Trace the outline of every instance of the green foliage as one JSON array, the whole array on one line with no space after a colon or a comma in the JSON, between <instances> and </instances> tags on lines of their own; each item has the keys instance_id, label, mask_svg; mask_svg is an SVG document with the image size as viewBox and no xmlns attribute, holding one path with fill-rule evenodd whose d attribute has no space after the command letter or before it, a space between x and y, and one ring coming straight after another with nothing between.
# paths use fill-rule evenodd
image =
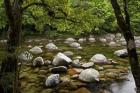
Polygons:
<instances>
[{"instance_id":1,"label":"green foliage","mask_svg":"<svg viewBox=\"0 0 140 93\"><path fill-rule=\"evenodd\" d=\"M7 23L5 12L3 2L2 1L4 0L0 0L0 29L2 29L6 27Z\"/></svg>"},{"instance_id":2,"label":"green foliage","mask_svg":"<svg viewBox=\"0 0 140 93\"><path fill-rule=\"evenodd\" d=\"M57 31L62 32L69 32L77 35L82 34L96 33L100 33L103 31L111 32L115 32L117 27L116 18L115 18L113 10L109 0L25 0L23 3L22 7L28 6L29 5L33 3L42 3L46 5L34 5L26 9L23 13L23 24L25 25L34 26L36 30L41 32L41 33L47 29L47 25L48 26L50 26L52 28L56 28ZM133 30L136 32L138 32L140 28L139 26L140 24L140 1L138 0L133 0L135 1L130 1L129 8L131 18L131 22ZM0 29L5 28L5 27L7 23L6 17L4 11L2 0L0 2L0 15L1 13L0 20ZM122 2L119 0L120 5L123 6ZM48 30L52 31L52 29L48 29Z\"/></svg>"}]
</instances>

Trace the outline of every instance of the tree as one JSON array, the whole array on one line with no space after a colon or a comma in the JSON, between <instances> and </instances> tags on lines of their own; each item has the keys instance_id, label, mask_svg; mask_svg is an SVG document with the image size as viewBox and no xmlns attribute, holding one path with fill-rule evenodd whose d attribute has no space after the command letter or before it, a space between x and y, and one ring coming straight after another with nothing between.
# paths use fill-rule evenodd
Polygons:
<instances>
[{"instance_id":1,"label":"tree","mask_svg":"<svg viewBox=\"0 0 140 93\"><path fill-rule=\"evenodd\" d=\"M128 11L128 0L123 0L124 8L124 17L123 15L118 2L116 1L118 0L111 0L112 7L114 8L115 15L117 19L117 22L122 32L127 43L127 47L129 59L130 64L132 73L134 77L137 88L138 93L140 92L139 89L140 91L140 72L139 74L140 70L140 67L137 54L136 49L136 47L134 37L131 30L130 19Z\"/></svg>"}]
</instances>

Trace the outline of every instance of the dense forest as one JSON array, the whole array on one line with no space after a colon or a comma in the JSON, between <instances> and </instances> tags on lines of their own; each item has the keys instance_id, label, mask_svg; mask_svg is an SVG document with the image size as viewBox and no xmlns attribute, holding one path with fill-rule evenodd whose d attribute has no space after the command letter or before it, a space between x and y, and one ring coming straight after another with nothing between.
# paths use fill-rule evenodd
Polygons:
<instances>
[{"instance_id":1,"label":"dense forest","mask_svg":"<svg viewBox=\"0 0 140 93\"><path fill-rule=\"evenodd\" d=\"M140 57L140 0L0 0L0 93L140 93L140 67L139 63Z\"/></svg>"}]
</instances>

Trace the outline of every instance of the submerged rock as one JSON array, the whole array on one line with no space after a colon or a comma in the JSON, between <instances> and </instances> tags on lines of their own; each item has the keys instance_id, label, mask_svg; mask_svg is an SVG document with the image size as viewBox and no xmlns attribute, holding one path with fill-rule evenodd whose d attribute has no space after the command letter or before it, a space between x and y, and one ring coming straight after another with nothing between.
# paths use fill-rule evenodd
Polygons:
<instances>
[{"instance_id":1,"label":"submerged rock","mask_svg":"<svg viewBox=\"0 0 140 93\"><path fill-rule=\"evenodd\" d=\"M81 88L80 88L73 92L71 93L91 93L87 88L83 87Z\"/></svg>"},{"instance_id":2,"label":"submerged rock","mask_svg":"<svg viewBox=\"0 0 140 93\"><path fill-rule=\"evenodd\" d=\"M96 70L91 68L89 69L84 70L80 73L79 78L79 79L85 82L88 82L99 81L99 72Z\"/></svg>"},{"instance_id":3,"label":"submerged rock","mask_svg":"<svg viewBox=\"0 0 140 93\"><path fill-rule=\"evenodd\" d=\"M41 54L43 52L41 48L37 46L34 47L28 51L31 52L33 54Z\"/></svg>"},{"instance_id":4,"label":"submerged rock","mask_svg":"<svg viewBox=\"0 0 140 93\"><path fill-rule=\"evenodd\" d=\"M53 87L60 83L60 75L58 74L53 74L49 76L48 77L45 82L46 87Z\"/></svg>"},{"instance_id":5,"label":"submerged rock","mask_svg":"<svg viewBox=\"0 0 140 93\"><path fill-rule=\"evenodd\" d=\"M52 64L55 66L66 66L72 62L72 60L68 57L62 53L58 53L53 60Z\"/></svg>"},{"instance_id":6,"label":"submerged rock","mask_svg":"<svg viewBox=\"0 0 140 93\"><path fill-rule=\"evenodd\" d=\"M91 61L98 64L103 64L101 63L106 64L108 62L106 57L102 54L97 54L93 56L90 60Z\"/></svg>"},{"instance_id":7,"label":"submerged rock","mask_svg":"<svg viewBox=\"0 0 140 93\"><path fill-rule=\"evenodd\" d=\"M59 67L54 67L49 70L53 73L66 73L67 71L67 67L63 66L57 66Z\"/></svg>"}]
</instances>

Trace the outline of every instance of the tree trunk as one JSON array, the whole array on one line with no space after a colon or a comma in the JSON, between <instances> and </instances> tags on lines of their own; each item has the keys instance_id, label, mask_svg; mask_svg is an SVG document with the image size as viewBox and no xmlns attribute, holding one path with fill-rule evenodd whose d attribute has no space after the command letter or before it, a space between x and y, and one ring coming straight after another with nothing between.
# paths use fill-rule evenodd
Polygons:
<instances>
[{"instance_id":1,"label":"tree trunk","mask_svg":"<svg viewBox=\"0 0 140 93\"><path fill-rule=\"evenodd\" d=\"M139 91L140 87L140 75L139 71L140 73L140 68L138 60L138 56L137 55L135 42L134 37L131 30L130 20L128 10L128 4L126 0L123 0L124 5L124 9L125 19L123 16L121 12L120 6L119 5L117 1L118 0L111 0L112 7L114 8L115 15L117 19L117 22L122 32L127 43L127 47L128 53L129 61L131 68L132 73L134 77L137 88L137 91L138 91ZM139 93L139 92L136 92L138 93Z\"/></svg>"},{"instance_id":2,"label":"tree trunk","mask_svg":"<svg viewBox=\"0 0 140 93\"><path fill-rule=\"evenodd\" d=\"M16 53L16 51L19 45L21 29L22 27L22 23L21 6L21 0L14 0L13 2L9 2L12 0L4 0L5 8L8 19L9 27L9 32L7 45L6 50L7 48L7 55L2 62L1 71L0 80L1 78L0 87L0 91L2 91L2 93L19 93L18 86L19 82L18 81L18 59ZM2 82L4 82L4 84L3 84ZM8 84L4 85L6 83Z\"/></svg>"}]
</instances>

